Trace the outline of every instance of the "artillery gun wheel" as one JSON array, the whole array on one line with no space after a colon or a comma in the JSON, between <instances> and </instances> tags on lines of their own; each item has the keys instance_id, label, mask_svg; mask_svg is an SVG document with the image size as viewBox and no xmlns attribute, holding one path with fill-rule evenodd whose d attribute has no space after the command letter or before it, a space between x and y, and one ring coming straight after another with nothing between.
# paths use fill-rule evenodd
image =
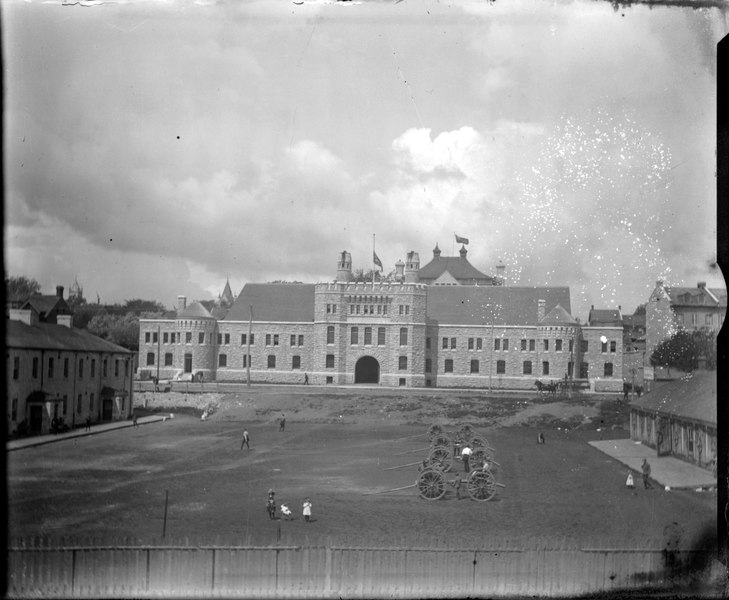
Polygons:
<instances>
[{"instance_id":1,"label":"artillery gun wheel","mask_svg":"<svg viewBox=\"0 0 729 600\"><path fill-rule=\"evenodd\" d=\"M470 444L472 448L482 448L489 447L489 443L485 437L479 435L475 435L470 439Z\"/></svg>"},{"instance_id":2,"label":"artillery gun wheel","mask_svg":"<svg viewBox=\"0 0 729 600\"><path fill-rule=\"evenodd\" d=\"M451 447L453 443L449 436L444 433L440 433L433 437L431 441L431 446L435 448L436 447Z\"/></svg>"},{"instance_id":3,"label":"artillery gun wheel","mask_svg":"<svg viewBox=\"0 0 729 600\"><path fill-rule=\"evenodd\" d=\"M496 484L494 476L490 471L479 470L471 472L468 479L467 486L468 491L472 500L479 501L488 501L496 494Z\"/></svg>"},{"instance_id":4,"label":"artillery gun wheel","mask_svg":"<svg viewBox=\"0 0 729 600\"><path fill-rule=\"evenodd\" d=\"M444 475L441 471L434 469L427 469L421 472L416 483L421 498L428 500L437 500L443 497L446 491L446 483Z\"/></svg>"},{"instance_id":5,"label":"artillery gun wheel","mask_svg":"<svg viewBox=\"0 0 729 600\"><path fill-rule=\"evenodd\" d=\"M428 436L429 436L431 440L438 435L444 432L441 426L437 424L432 424L428 430Z\"/></svg>"},{"instance_id":6,"label":"artillery gun wheel","mask_svg":"<svg viewBox=\"0 0 729 600\"><path fill-rule=\"evenodd\" d=\"M450 450L446 447L440 446L432 449L428 457L428 461L438 465L438 468L445 472L449 471L452 466L452 456Z\"/></svg>"},{"instance_id":7,"label":"artillery gun wheel","mask_svg":"<svg viewBox=\"0 0 729 600\"><path fill-rule=\"evenodd\" d=\"M464 442L470 442L470 441L474 435L473 431L470 425L466 425L461 426L457 433L461 438Z\"/></svg>"},{"instance_id":8,"label":"artillery gun wheel","mask_svg":"<svg viewBox=\"0 0 729 600\"><path fill-rule=\"evenodd\" d=\"M481 470L484 462L488 462L488 470L495 473L498 469L498 465L493 460L493 454L482 448L479 448L473 451L470 461L471 466L472 465L474 470Z\"/></svg>"}]
</instances>

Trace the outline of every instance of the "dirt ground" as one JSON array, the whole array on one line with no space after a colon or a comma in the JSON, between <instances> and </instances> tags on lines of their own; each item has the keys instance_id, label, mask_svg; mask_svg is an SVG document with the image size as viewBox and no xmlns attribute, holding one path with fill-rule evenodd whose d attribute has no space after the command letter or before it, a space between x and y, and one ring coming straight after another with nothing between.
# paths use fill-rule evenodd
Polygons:
<instances>
[{"instance_id":1,"label":"dirt ground","mask_svg":"<svg viewBox=\"0 0 729 600\"><path fill-rule=\"evenodd\" d=\"M492 397L473 392L353 390L259 387L237 393L193 395L147 394L147 409L175 413L172 420L8 453L9 535L94 536L98 539L131 537L140 542L159 541L164 528L167 538L263 544L275 542L426 546L440 545L485 547L499 540L517 543L538 538L579 540L587 544L618 540L661 540L665 528L677 522L685 542L693 546L711 544L715 533L716 498L713 493L625 489L625 467L586 444L588 440L626 437L627 409L614 398ZM452 490L440 501L421 500L414 488L380 493L415 483L417 468L384 469L421 460L428 445L427 428L437 422L449 430L468 422L496 448L497 481L504 485L490 502L457 501ZM294 521L269 521L264 509L268 488L295 513ZM313 502L313 521L305 524L300 509L306 495ZM240 448L243 428L251 433L251 450ZM215 406L206 422L197 416L204 406ZM286 431L278 432L281 413L286 415ZM545 434L546 444L536 444L539 430ZM137 394L136 402L143 406L144 394Z\"/></svg>"}]
</instances>

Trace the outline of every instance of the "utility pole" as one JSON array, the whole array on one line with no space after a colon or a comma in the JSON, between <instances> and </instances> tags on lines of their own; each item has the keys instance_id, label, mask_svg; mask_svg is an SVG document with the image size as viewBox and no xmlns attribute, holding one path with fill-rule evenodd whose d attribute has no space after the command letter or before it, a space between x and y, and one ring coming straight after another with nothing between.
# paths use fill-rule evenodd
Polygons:
<instances>
[{"instance_id":1,"label":"utility pole","mask_svg":"<svg viewBox=\"0 0 729 600\"><path fill-rule=\"evenodd\" d=\"M251 359L250 350L252 330L253 307L251 303L249 306L249 321L247 341L246 354L246 363L247 383L247 387L250 387L250 367Z\"/></svg>"},{"instance_id":2,"label":"utility pole","mask_svg":"<svg viewBox=\"0 0 729 600\"><path fill-rule=\"evenodd\" d=\"M157 341L157 370L156 368L157 373L156 377L158 383L159 381L160 367L160 345L161 339L160 326L158 326L158 329L157 334L158 332Z\"/></svg>"}]
</instances>

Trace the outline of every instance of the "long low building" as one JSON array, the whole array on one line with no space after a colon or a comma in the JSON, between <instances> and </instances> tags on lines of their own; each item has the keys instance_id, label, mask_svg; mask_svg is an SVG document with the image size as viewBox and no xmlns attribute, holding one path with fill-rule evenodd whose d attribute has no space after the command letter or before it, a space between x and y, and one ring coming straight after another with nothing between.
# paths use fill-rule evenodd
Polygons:
<instances>
[{"instance_id":1,"label":"long low building","mask_svg":"<svg viewBox=\"0 0 729 600\"><path fill-rule=\"evenodd\" d=\"M474 281L476 276L461 263L434 256L452 270L439 275L440 285L419 283L417 253L408 253L408 267L399 281L356 283L349 281L349 253L341 253L336 281L313 284L247 283L224 315L215 317L199 301L188 305L185 297L179 297L176 313L164 319L140 319L140 375L167 378L192 377L210 380L264 382L279 383L303 383L306 377L311 384L377 384L387 386L534 389L535 381L575 380L596 391L620 392L623 385L622 326L582 326L570 313L569 287L510 287L499 285L496 277L491 285L460 285L455 264Z\"/></svg>"},{"instance_id":2,"label":"long low building","mask_svg":"<svg viewBox=\"0 0 729 600\"><path fill-rule=\"evenodd\" d=\"M60 421L71 428L85 424L87 419L94 423L128 418L133 410L133 352L72 326L72 316L61 296L63 288L59 287L58 296L35 296L19 309L10 309L6 321L6 335L7 427L8 435L27 433L48 433L54 420ZM52 306L51 310L38 310L45 305ZM59 304L64 310L56 310Z\"/></svg>"}]
</instances>

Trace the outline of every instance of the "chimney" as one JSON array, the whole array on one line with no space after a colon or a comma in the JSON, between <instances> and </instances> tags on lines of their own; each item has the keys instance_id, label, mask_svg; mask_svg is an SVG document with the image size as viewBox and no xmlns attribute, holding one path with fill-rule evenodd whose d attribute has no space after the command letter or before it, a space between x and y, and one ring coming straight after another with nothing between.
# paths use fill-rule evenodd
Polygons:
<instances>
[{"instance_id":1,"label":"chimney","mask_svg":"<svg viewBox=\"0 0 729 600\"><path fill-rule=\"evenodd\" d=\"M497 276L501 282L501 286L506 284L505 275L505 266L500 260L496 267Z\"/></svg>"},{"instance_id":2,"label":"chimney","mask_svg":"<svg viewBox=\"0 0 729 600\"><path fill-rule=\"evenodd\" d=\"M539 322L544 318L545 314L545 309L546 301L543 299L538 299L537 320L537 322Z\"/></svg>"},{"instance_id":3,"label":"chimney","mask_svg":"<svg viewBox=\"0 0 729 600\"><path fill-rule=\"evenodd\" d=\"M56 320L57 325L63 326L68 328L72 328L73 324L72 323L73 316L69 314L70 315L57 315Z\"/></svg>"},{"instance_id":4,"label":"chimney","mask_svg":"<svg viewBox=\"0 0 729 600\"><path fill-rule=\"evenodd\" d=\"M62 299L63 297L64 287L59 285L57 285L56 288L56 295L57 297Z\"/></svg>"},{"instance_id":5,"label":"chimney","mask_svg":"<svg viewBox=\"0 0 729 600\"><path fill-rule=\"evenodd\" d=\"M30 326L34 326L38 321L38 316L34 309L29 309L24 310L16 309L10 309L9 312L8 317L10 320L14 320L22 322Z\"/></svg>"},{"instance_id":6,"label":"chimney","mask_svg":"<svg viewBox=\"0 0 729 600\"><path fill-rule=\"evenodd\" d=\"M186 307L186 296L182 295L178 295L178 310L184 310Z\"/></svg>"},{"instance_id":7,"label":"chimney","mask_svg":"<svg viewBox=\"0 0 729 600\"><path fill-rule=\"evenodd\" d=\"M698 288L701 289L705 289L706 287L706 282L698 282Z\"/></svg>"}]
</instances>

